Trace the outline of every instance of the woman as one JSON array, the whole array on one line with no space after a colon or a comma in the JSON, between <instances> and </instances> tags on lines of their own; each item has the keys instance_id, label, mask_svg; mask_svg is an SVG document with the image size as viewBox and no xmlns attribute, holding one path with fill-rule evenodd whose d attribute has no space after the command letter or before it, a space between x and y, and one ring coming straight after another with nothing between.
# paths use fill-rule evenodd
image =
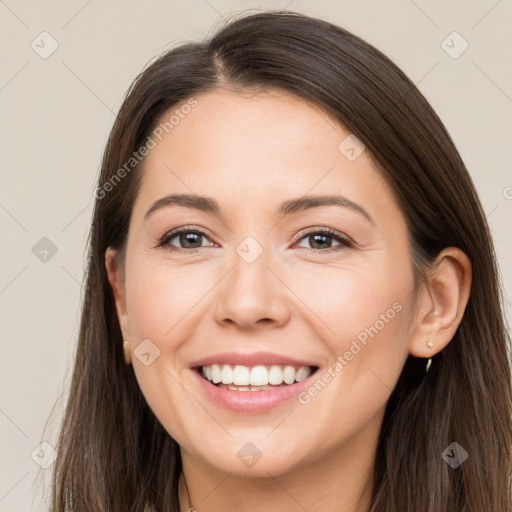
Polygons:
<instances>
[{"instance_id":1,"label":"woman","mask_svg":"<svg viewBox=\"0 0 512 512\"><path fill-rule=\"evenodd\" d=\"M54 474L52 511L270 511L511 511L511 379L496 260L485 216L470 177L443 124L411 81L383 54L351 33L321 20L290 12L266 12L233 20L205 42L183 44L157 59L134 81L121 108L107 144L95 199L85 296L70 397L64 417Z\"/></svg>"}]
</instances>

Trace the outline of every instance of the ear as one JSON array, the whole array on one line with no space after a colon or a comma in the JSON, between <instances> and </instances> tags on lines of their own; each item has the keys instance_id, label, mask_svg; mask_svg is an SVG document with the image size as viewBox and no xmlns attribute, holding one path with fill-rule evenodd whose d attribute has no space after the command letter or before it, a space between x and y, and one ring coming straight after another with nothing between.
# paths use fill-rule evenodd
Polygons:
<instances>
[{"instance_id":1,"label":"ear","mask_svg":"<svg viewBox=\"0 0 512 512\"><path fill-rule=\"evenodd\" d=\"M462 319L469 298L472 276L472 269L470 260L464 252L457 248L449 247L440 252L428 276L428 281L419 294L415 321L409 344L409 353L413 356L421 358L428 358L442 350L452 339ZM427 342L431 342L432 346L428 346Z\"/></svg>"},{"instance_id":2,"label":"ear","mask_svg":"<svg viewBox=\"0 0 512 512\"><path fill-rule=\"evenodd\" d=\"M124 340L129 341L130 337L129 318L127 313L124 282L124 274L123 270L117 267L116 257L117 251L109 247L105 253L105 263L109 282L112 289L115 300L117 315L123 336Z\"/></svg>"}]
</instances>

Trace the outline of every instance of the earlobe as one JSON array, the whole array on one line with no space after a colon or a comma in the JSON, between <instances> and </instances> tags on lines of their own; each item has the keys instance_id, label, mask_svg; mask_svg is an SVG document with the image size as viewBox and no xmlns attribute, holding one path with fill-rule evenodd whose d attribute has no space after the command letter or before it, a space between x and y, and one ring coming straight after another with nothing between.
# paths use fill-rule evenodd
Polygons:
<instances>
[{"instance_id":1,"label":"earlobe","mask_svg":"<svg viewBox=\"0 0 512 512\"><path fill-rule=\"evenodd\" d=\"M432 269L428 276L428 282L422 291L419 300L415 322L414 330L410 339L409 353L415 357L428 358L442 350L450 342L461 322L469 298L472 276L472 270L470 260L464 252L457 248L449 247L440 252Z\"/></svg>"},{"instance_id":2,"label":"earlobe","mask_svg":"<svg viewBox=\"0 0 512 512\"><path fill-rule=\"evenodd\" d=\"M117 267L116 256L116 251L109 247L105 253L105 262L108 278L114 297L118 319L124 339L129 339L128 318L126 306L125 293L123 281L123 272Z\"/></svg>"}]
</instances>

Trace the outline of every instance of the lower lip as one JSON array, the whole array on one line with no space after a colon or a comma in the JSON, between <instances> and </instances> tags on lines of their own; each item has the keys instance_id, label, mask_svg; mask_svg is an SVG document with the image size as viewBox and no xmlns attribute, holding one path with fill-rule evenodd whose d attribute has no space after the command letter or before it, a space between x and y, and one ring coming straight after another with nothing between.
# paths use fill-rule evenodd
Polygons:
<instances>
[{"instance_id":1,"label":"lower lip","mask_svg":"<svg viewBox=\"0 0 512 512\"><path fill-rule=\"evenodd\" d=\"M316 371L300 382L289 385L276 387L275 389L256 391L238 391L221 388L211 383L206 379L201 376L197 370L191 369L193 373L198 380L201 387L210 399L220 407L236 412L250 413L252 412L256 413L269 411L295 397L304 390L311 384L312 378L318 371Z\"/></svg>"}]
</instances>

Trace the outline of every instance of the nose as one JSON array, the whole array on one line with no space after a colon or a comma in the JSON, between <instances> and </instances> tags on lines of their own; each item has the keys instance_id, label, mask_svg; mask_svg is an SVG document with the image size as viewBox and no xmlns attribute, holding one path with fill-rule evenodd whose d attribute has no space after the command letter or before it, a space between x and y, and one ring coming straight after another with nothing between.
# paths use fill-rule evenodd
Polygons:
<instances>
[{"instance_id":1,"label":"nose","mask_svg":"<svg viewBox=\"0 0 512 512\"><path fill-rule=\"evenodd\" d=\"M263 251L254 261L247 260L235 253L232 267L227 276L219 283L218 298L215 311L216 321L222 324L236 324L240 329L251 330L266 328L275 328L286 324L290 316L290 299L287 288L278 272L269 266L270 260L267 256L267 252Z\"/></svg>"}]
</instances>

